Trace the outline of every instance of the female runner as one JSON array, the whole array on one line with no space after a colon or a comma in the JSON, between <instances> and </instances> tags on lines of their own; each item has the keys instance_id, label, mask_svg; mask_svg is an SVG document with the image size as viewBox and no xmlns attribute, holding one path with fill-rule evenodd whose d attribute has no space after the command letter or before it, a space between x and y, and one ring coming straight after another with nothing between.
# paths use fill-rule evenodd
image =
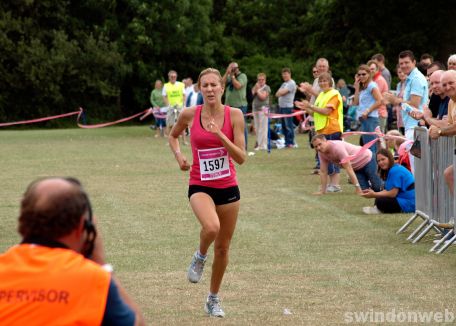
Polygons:
<instances>
[{"instance_id":1,"label":"female runner","mask_svg":"<svg viewBox=\"0 0 456 326\"><path fill-rule=\"evenodd\" d=\"M190 166L185 156L181 153L178 140L179 136L188 126L190 133L193 161L191 168L188 194L191 207L201 226L199 246L193 256L188 271L188 280L193 283L198 283L201 279L209 247L214 242L214 255L210 287L210 291L205 304L205 311L209 316L224 317L225 314L221 307L218 294L228 261L229 247L235 228L240 205L240 195L233 160L238 164L242 164L246 160L244 130L244 118L241 110L223 105L221 101L224 90L221 73L212 67L202 71L198 79L198 85L204 98L204 104L183 110L169 136L169 143L181 170L185 171L189 170Z\"/></svg>"}]
</instances>

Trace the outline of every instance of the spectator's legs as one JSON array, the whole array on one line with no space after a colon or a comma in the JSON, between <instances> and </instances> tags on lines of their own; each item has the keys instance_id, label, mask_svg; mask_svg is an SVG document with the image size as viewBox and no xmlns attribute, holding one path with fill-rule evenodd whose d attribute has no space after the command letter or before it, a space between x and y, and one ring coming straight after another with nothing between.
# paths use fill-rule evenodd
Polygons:
<instances>
[{"instance_id":1,"label":"spectator's legs","mask_svg":"<svg viewBox=\"0 0 456 326\"><path fill-rule=\"evenodd\" d=\"M362 190L369 189L370 187L367 176L366 175L364 172L364 168L362 168L362 169L354 171L358 180L359 183Z\"/></svg>"},{"instance_id":2,"label":"spectator's legs","mask_svg":"<svg viewBox=\"0 0 456 326\"><path fill-rule=\"evenodd\" d=\"M384 117L379 117L379 123L380 129L382 133L386 133L387 129L387 119L388 119L387 117L383 118Z\"/></svg>"},{"instance_id":3,"label":"spectator's legs","mask_svg":"<svg viewBox=\"0 0 456 326\"><path fill-rule=\"evenodd\" d=\"M399 213L403 212L396 198L382 197L375 199L375 205L379 211L380 210L383 213Z\"/></svg>"},{"instance_id":4,"label":"spectator's legs","mask_svg":"<svg viewBox=\"0 0 456 326\"><path fill-rule=\"evenodd\" d=\"M414 128L410 128L406 130L404 136L405 134L406 139L410 140L414 140ZM414 156L409 152L410 167L411 167L412 174L414 174Z\"/></svg>"},{"instance_id":5,"label":"spectator's legs","mask_svg":"<svg viewBox=\"0 0 456 326\"><path fill-rule=\"evenodd\" d=\"M339 186L340 184L340 173L334 173L330 175L329 176L329 183L330 185Z\"/></svg>"},{"instance_id":6,"label":"spectator's legs","mask_svg":"<svg viewBox=\"0 0 456 326\"><path fill-rule=\"evenodd\" d=\"M293 117L285 117L287 118L282 118L282 124L283 132L285 136L285 146L294 145L294 132ZM283 114L291 114L292 112L292 108L280 108L280 113Z\"/></svg>"},{"instance_id":7,"label":"spectator's legs","mask_svg":"<svg viewBox=\"0 0 456 326\"><path fill-rule=\"evenodd\" d=\"M246 106L241 106L240 108L244 115L244 120L245 126L244 130L245 142L245 148L247 151L248 145L248 128L247 119L245 115L247 112L248 107Z\"/></svg>"},{"instance_id":8,"label":"spectator's legs","mask_svg":"<svg viewBox=\"0 0 456 326\"><path fill-rule=\"evenodd\" d=\"M258 126L256 126L257 130L257 135L258 147L263 150L267 150L268 124L268 117L265 113L264 111L260 111L257 116L258 124Z\"/></svg>"},{"instance_id":9,"label":"spectator's legs","mask_svg":"<svg viewBox=\"0 0 456 326\"><path fill-rule=\"evenodd\" d=\"M315 169L319 169L320 167L320 162L318 153L316 150L315 156L315 160L316 164Z\"/></svg>"},{"instance_id":10,"label":"spectator's legs","mask_svg":"<svg viewBox=\"0 0 456 326\"><path fill-rule=\"evenodd\" d=\"M254 126L256 137L256 144L257 144L256 148L259 148L259 128L260 120L259 122L260 117L258 116L262 113L259 111L253 111L253 118Z\"/></svg>"},{"instance_id":11,"label":"spectator's legs","mask_svg":"<svg viewBox=\"0 0 456 326\"><path fill-rule=\"evenodd\" d=\"M337 165L332 163L328 163L328 168L329 184L338 186L340 183L340 167ZM341 140L341 134L342 133L338 132L337 133L329 134L330 135L325 135L326 140ZM318 158L318 154L317 152L317 156Z\"/></svg>"},{"instance_id":12,"label":"spectator's legs","mask_svg":"<svg viewBox=\"0 0 456 326\"><path fill-rule=\"evenodd\" d=\"M387 130L389 130L393 129L392 126L394 121L395 113L393 111L393 106L391 105L387 105L387 110L388 114L387 121Z\"/></svg>"},{"instance_id":13,"label":"spectator's legs","mask_svg":"<svg viewBox=\"0 0 456 326\"><path fill-rule=\"evenodd\" d=\"M361 131L368 132L374 132L376 127L379 126L379 122L378 118L372 117L368 117L367 119L361 120ZM363 135L361 136L363 144L365 144L372 140L376 138L376 136L372 135ZM376 143L370 148L374 154L377 152L377 143Z\"/></svg>"},{"instance_id":14,"label":"spectator's legs","mask_svg":"<svg viewBox=\"0 0 456 326\"><path fill-rule=\"evenodd\" d=\"M371 161L364 167L366 175L370 183L372 189L376 192L382 191L383 183L379 176L377 172L377 167L376 158L374 154L373 155Z\"/></svg>"},{"instance_id":15,"label":"spectator's legs","mask_svg":"<svg viewBox=\"0 0 456 326\"><path fill-rule=\"evenodd\" d=\"M444 177L447 184L452 195L454 195L454 169L453 165L451 165L445 169L444 172Z\"/></svg>"},{"instance_id":16,"label":"spectator's legs","mask_svg":"<svg viewBox=\"0 0 456 326\"><path fill-rule=\"evenodd\" d=\"M369 163L360 169L355 172L359 182L362 190L370 188L376 192L380 191L382 188L382 181L377 173L377 168L376 159L374 155L373 156Z\"/></svg>"}]
</instances>

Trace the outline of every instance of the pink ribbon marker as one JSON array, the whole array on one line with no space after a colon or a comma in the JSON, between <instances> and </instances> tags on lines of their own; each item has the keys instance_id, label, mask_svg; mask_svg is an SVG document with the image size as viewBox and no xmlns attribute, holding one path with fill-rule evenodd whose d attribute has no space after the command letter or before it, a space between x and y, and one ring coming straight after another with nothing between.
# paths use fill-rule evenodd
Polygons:
<instances>
[{"instance_id":1,"label":"pink ribbon marker","mask_svg":"<svg viewBox=\"0 0 456 326\"><path fill-rule=\"evenodd\" d=\"M4 127L8 126L24 124L30 124L35 123L52 120L70 116L75 115L79 115L80 113L80 111L76 111L72 112L59 115L29 120L25 120L16 122L2 123L0 123L0 127Z\"/></svg>"},{"instance_id":2,"label":"pink ribbon marker","mask_svg":"<svg viewBox=\"0 0 456 326\"><path fill-rule=\"evenodd\" d=\"M46 117L30 120L25 120L21 121L4 123L0 123L0 127L5 127L14 125L29 124L57 119L75 115L77 115L77 124L80 128L87 129L100 128L113 125L127 121L135 118L139 116L144 114L150 110L148 109L141 112L126 118L121 119L116 121L106 123L91 125L84 125L80 123L80 119L83 113L83 107L78 109L80 110L72 112L59 115L52 116Z\"/></svg>"},{"instance_id":3,"label":"pink ribbon marker","mask_svg":"<svg viewBox=\"0 0 456 326\"><path fill-rule=\"evenodd\" d=\"M143 111L128 117L118 120L111 122L104 123L92 125L83 125L79 123L83 110L81 107L77 119L77 124L80 128L87 129L91 129L100 128L117 124L131 120L141 115L143 115L150 109L147 109Z\"/></svg>"},{"instance_id":4,"label":"pink ribbon marker","mask_svg":"<svg viewBox=\"0 0 456 326\"><path fill-rule=\"evenodd\" d=\"M360 150L356 153L345 158L341 160L341 164L351 161L362 154L364 152L371 147L378 141L381 139L395 139L408 140L404 137L391 135L386 135L381 132L379 127L377 125L374 132L363 132L359 131L351 132L346 132L342 134L342 138L353 135L373 135L378 137L374 139L363 145Z\"/></svg>"}]
</instances>

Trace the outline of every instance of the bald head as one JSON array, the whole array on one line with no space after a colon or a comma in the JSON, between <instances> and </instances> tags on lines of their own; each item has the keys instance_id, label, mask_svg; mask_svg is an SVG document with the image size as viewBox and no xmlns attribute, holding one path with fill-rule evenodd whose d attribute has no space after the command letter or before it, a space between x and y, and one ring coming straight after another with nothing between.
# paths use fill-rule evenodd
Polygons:
<instances>
[{"instance_id":1,"label":"bald head","mask_svg":"<svg viewBox=\"0 0 456 326\"><path fill-rule=\"evenodd\" d=\"M78 180L70 178L45 178L31 183L24 194L21 204L19 220L19 233L25 238L36 237L51 240L55 240L67 235L80 225L81 219L88 210L89 205L87 196L83 190Z\"/></svg>"},{"instance_id":2,"label":"bald head","mask_svg":"<svg viewBox=\"0 0 456 326\"><path fill-rule=\"evenodd\" d=\"M444 72L443 72L441 76L441 87L446 96L448 96L454 101L456 101L456 70L449 70Z\"/></svg>"},{"instance_id":3,"label":"bald head","mask_svg":"<svg viewBox=\"0 0 456 326\"><path fill-rule=\"evenodd\" d=\"M441 87L441 77L444 71L442 70L437 70L433 72L429 78L429 83L431 92L436 95L442 95L444 98L444 93Z\"/></svg>"},{"instance_id":4,"label":"bald head","mask_svg":"<svg viewBox=\"0 0 456 326\"><path fill-rule=\"evenodd\" d=\"M76 185L72 183L65 179L59 178L48 178L50 179L45 179L35 182L30 188L31 195L37 197L37 201L36 204L37 208L46 207L57 200L59 200L59 197L69 192L75 192Z\"/></svg>"}]
</instances>

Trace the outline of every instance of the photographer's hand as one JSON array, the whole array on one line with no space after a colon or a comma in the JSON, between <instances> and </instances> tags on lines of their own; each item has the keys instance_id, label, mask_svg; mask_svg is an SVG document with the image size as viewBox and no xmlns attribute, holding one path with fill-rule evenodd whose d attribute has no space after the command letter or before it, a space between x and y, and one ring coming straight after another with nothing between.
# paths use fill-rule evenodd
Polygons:
<instances>
[{"instance_id":1,"label":"photographer's hand","mask_svg":"<svg viewBox=\"0 0 456 326\"><path fill-rule=\"evenodd\" d=\"M101 265L105 265L106 264L106 260L103 241L101 235L100 231L97 228L97 235L95 239L93 252L92 253L91 260ZM96 220L95 215L92 219L92 223L96 229Z\"/></svg>"}]
</instances>

